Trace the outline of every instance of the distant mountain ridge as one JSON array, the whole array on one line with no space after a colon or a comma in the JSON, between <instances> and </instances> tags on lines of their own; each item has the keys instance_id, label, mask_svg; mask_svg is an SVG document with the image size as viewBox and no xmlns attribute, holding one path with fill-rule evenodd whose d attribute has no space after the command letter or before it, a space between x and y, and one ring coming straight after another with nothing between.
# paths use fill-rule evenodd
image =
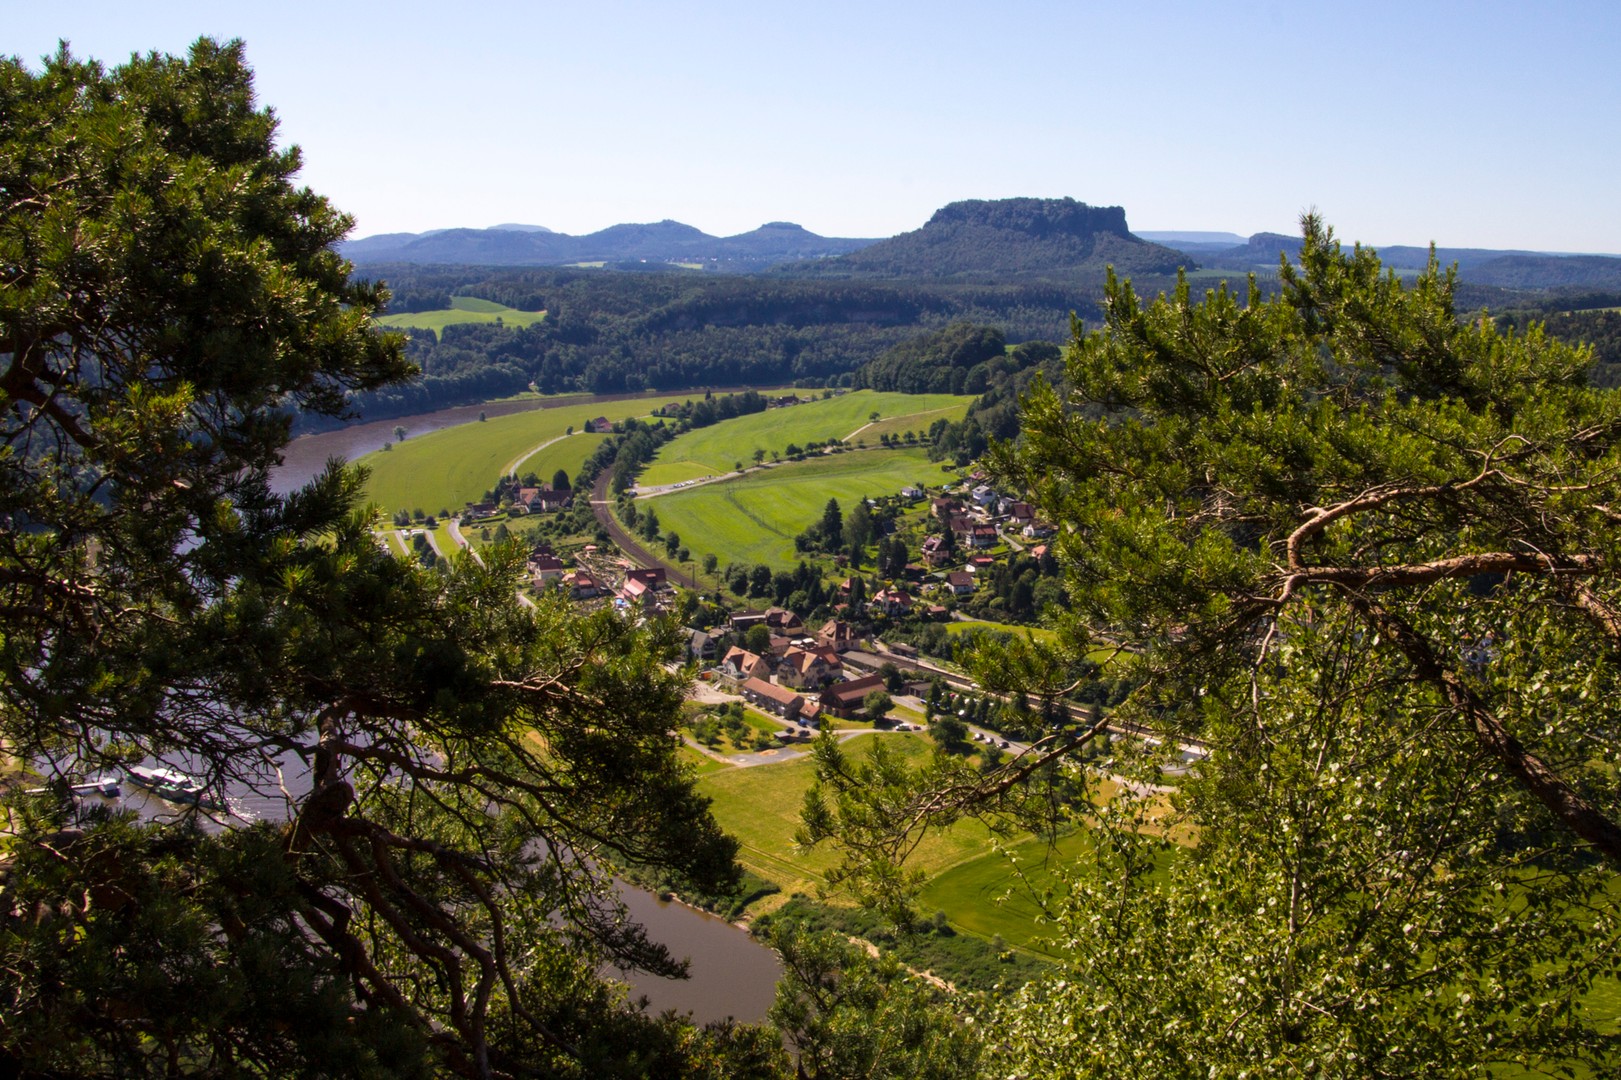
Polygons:
<instances>
[{"instance_id":1,"label":"distant mountain ridge","mask_svg":"<svg viewBox=\"0 0 1621 1080\"><path fill-rule=\"evenodd\" d=\"M734 271L759 270L780 262L842 255L875 242L869 239L821 237L793 223L771 222L753 231L729 237L714 237L693 227L668 219L656 223L615 225L585 236L573 236L536 226L502 225L484 229L456 228L420 233L392 233L343 242L339 251L356 264L397 263L497 266L551 266L581 263L698 263Z\"/></svg>"},{"instance_id":2,"label":"distant mountain ridge","mask_svg":"<svg viewBox=\"0 0 1621 1080\"><path fill-rule=\"evenodd\" d=\"M1053 282L1068 285L1100 281L1105 265L1122 275L1150 278L1173 274L1180 268L1272 274L1282 253L1297 255L1300 238L1262 231L1242 241L1236 234L1196 230L1130 232L1123 207L1093 207L1069 197L956 201L936 211L923 227L886 239L824 238L790 222L774 221L733 237L716 237L676 221L616 225L581 237L534 225L510 223L483 229L460 228L372 236L343 243L339 250L354 263L533 267L600 264L624 268L656 269L685 264L728 273L770 272L786 277L881 280L928 280L979 283ZM1621 289L1621 258L1605 255L1442 247L1435 252L1442 266L1456 264L1465 284L1508 289ZM1374 246L1386 266L1399 271L1421 270L1429 260L1429 247L1410 245Z\"/></svg>"},{"instance_id":3,"label":"distant mountain ridge","mask_svg":"<svg viewBox=\"0 0 1621 1080\"><path fill-rule=\"evenodd\" d=\"M1513 289L1582 288L1621 289L1621 257L1591 254L1569 254L1516 250L1436 247L1434 254L1441 268L1457 265L1460 280L1468 284ZM1185 241L1169 245L1199 260L1206 268L1275 273L1281 254L1296 260L1301 246L1301 238L1262 231L1234 246ZM1376 251L1384 267L1399 271L1424 270L1432 253L1427 246L1363 244Z\"/></svg>"}]
</instances>

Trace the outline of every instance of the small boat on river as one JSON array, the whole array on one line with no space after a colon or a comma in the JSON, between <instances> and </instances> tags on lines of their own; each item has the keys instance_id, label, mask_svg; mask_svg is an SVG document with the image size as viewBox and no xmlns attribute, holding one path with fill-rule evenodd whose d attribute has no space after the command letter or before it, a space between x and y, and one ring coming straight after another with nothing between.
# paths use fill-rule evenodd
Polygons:
<instances>
[{"instance_id":1,"label":"small boat on river","mask_svg":"<svg viewBox=\"0 0 1621 1080\"><path fill-rule=\"evenodd\" d=\"M178 770L161 766L151 767L138 765L130 767L126 770L131 783L168 802L185 805L195 805L201 809L217 811L225 809L220 802L209 794L206 788L193 777Z\"/></svg>"}]
</instances>

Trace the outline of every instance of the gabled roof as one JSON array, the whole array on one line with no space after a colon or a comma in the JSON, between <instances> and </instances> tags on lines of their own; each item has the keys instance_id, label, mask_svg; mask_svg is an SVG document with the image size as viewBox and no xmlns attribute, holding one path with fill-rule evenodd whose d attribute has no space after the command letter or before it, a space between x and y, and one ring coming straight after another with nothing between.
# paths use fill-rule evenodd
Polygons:
<instances>
[{"instance_id":1,"label":"gabled roof","mask_svg":"<svg viewBox=\"0 0 1621 1080\"><path fill-rule=\"evenodd\" d=\"M739 646L733 646L724 656L721 663L726 664L731 663L739 670L749 670L759 663L762 657Z\"/></svg>"},{"instance_id":2,"label":"gabled roof","mask_svg":"<svg viewBox=\"0 0 1621 1080\"><path fill-rule=\"evenodd\" d=\"M822 699L842 706L861 701L865 695L875 689L882 689L884 685L883 677L876 675L871 675L860 679L834 684L822 690Z\"/></svg>"},{"instance_id":3,"label":"gabled roof","mask_svg":"<svg viewBox=\"0 0 1621 1080\"><path fill-rule=\"evenodd\" d=\"M788 688L778 686L760 679L751 677L743 683L743 689L786 706L803 708L805 701L804 697Z\"/></svg>"},{"instance_id":4,"label":"gabled roof","mask_svg":"<svg viewBox=\"0 0 1621 1080\"><path fill-rule=\"evenodd\" d=\"M799 648L790 648L783 658L791 668L801 676L818 665L842 667L842 662L834 651L828 649L811 650Z\"/></svg>"}]
</instances>

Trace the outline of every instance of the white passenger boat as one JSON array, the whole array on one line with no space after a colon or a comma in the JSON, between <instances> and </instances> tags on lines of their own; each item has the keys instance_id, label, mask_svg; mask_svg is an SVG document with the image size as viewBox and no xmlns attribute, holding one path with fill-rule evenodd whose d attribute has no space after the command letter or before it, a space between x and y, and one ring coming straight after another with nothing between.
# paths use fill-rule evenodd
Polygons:
<instances>
[{"instance_id":1,"label":"white passenger boat","mask_svg":"<svg viewBox=\"0 0 1621 1080\"><path fill-rule=\"evenodd\" d=\"M132 766L126 770L131 783L166 801L186 805L194 805L207 810L223 810L221 803L207 793L207 789L194 778L178 770L166 767Z\"/></svg>"}]
</instances>

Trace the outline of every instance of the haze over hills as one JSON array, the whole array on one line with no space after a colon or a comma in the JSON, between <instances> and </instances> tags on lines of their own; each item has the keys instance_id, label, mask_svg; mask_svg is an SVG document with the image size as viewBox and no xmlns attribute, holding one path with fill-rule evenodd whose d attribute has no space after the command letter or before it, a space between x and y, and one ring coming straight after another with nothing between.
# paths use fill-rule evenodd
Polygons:
<instances>
[{"instance_id":1,"label":"haze over hills","mask_svg":"<svg viewBox=\"0 0 1621 1080\"><path fill-rule=\"evenodd\" d=\"M757 270L786 261L841 255L873 243L872 239L824 238L789 222L771 222L751 232L725 238L712 236L690 226L669 219L655 223L615 225L578 238L538 226L502 225L484 229L455 228L415 234L384 234L343 243L342 254L357 264L393 263L528 266L637 262L698 264L735 272Z\"/></svg>"},{"instance_id":2,"label":"haze over hills","mask_svg":"<svg viewBox=\"0 0 1621 1080\"><path fill-rule=\"evenodd\" d=\"M1621 289L1621 257L1592 254L1569 254L1528 251L1436 247L1434 255L1442 267L1457 265L1460 281L1473 285L1512 289L1590 288ZM1262 232L1235 246L1201 241L1180 241L1169 244L1210 267L1268 274L1276 272L1281 254L1296 258L1302 242L1299 237ZM1425 269L1432 254L1428 246L1403 245L1373 246L1385 267L1399 271L1417 271Z\"/></svg>"},{"instance_id":3,"label":"haze over hills","mask_svg":"<svg viewBox=\"0 0 1621 1080\"><path fill-rule=\"evenodd\" d=\"M1300 244L1296 237L1264 232L1245 239L1231 233L1195 230L1130 232L1122 207L1094 207L1071 199L962 200L939 209L923 227L888 239L824 238L790 222L777 221L732 237L716 237L676 221L615 225L588 235L573 236L531 224L505 224L483 229L458 228L374 236L343 243L343 254L356 263L522 267L601 265L623 269L701 269L736 274L762 273L799 278L984 282L1100 282L1105 265L1125 276L1149 278L1173 274L1180 268L1273 274L1281 252L1294 256ZM1621 257L1462 248L1441 248L1435 253L1443 266L1457 264L1464 283L1508 289L1621 289ZM1399 271L1422 270L1431 254L1424 245L1394 245L1377 249L1386 266Z\"/></svg>"}]
</instances>

